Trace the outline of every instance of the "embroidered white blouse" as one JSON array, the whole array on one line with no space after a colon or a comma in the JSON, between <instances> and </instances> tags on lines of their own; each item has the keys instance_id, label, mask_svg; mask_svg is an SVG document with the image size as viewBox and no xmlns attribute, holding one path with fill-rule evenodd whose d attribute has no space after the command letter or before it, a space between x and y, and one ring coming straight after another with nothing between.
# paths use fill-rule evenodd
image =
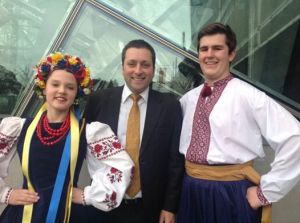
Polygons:
<instances>
[{"instance_id":1,"label":"embroidered white blouse","mask_svg":"<svg viewBox=\"0 0 300 223\"><path fill-rule=\"evenodd\" d=\"M262 142L263 136L275 152L275 158L271 165L271 170L266 174L261 177L260 187L265 198L270 202L276 202L289 192L298 181L300 177L300 124L289 112L264 93L243 81L233 78L227 85L212 110L209 117L210 131L210 142L206 160L210 164L232 164L243 163L265 155ZM182 107L184 116L180 142L180 152L185 155L190 144L192 133L193 120L198 98L203 86L202 85L186 93L180 100Z\"/></svg>"},{"instance_id":2,"label":"embroidered white blouse","mask_svg":"<svg viewBox=\"0 0 300 223\"><path fill-rule=\"evenodd\" d=\"M114 134L108 125L98 122L93 122L86 125L87 152L86 157L89 173L92 179L92 183L84 188L84 193L86 204L95 206L95 207L104 211L108 211L116 207L120 204L125 193L126 189L130 182L133 165L133 163L128 155L120 144L118 139ZM0 202L4 203L10 187L5 184L4 180L8 173L9 164L16 152L17 144L25 119L14 117L10 117L2 120L0 127Z\"/></svg>"}]
</instances>

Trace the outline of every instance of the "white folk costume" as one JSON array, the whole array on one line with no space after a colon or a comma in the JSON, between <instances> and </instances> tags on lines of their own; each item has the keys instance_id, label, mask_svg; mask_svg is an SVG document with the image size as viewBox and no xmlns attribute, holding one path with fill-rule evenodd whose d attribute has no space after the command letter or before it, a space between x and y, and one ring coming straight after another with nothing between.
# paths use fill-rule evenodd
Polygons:
<instances>
[{"instance_id":1,"label":"white folk costume","mask_svg":"<svg viewBox=\"0 0 300 223\"><path fill-rule=\"evenodd\" d=\"M86 205L92 205L104 211L108 211L119 206L121 202L127 187L129 185L133 164L129 157L108 125L97 122L92 123L87 124L80 135L79 148L73 177L70 176L70 166L68 162L66 176L62 183L63 187L57 210L56 218L52 222L68 222L66 215L68 215L71 208L70 222L86 222L86 213L83 205L78 205L72 204L72 208L67 204L70 199L70 185L76 188L79 174L84 158L87 160L88 168L92 180L91 185L84 188L84 194ZM40 198L32 207L31 222L37 223L46 222L46 218L54 186L66 139L66 136L53 146L47 146L40 141L35 130L32 136L30 147L28 163L28 173L33 188L38 194ZM25 119L14 117L2 119L0 127L0 199L1 203L7 203L11 191L10 187L5 184L4 180L8 173L8 166L15 153L18 153L19 157L24 157L23 146L27 130L33 119ZM23 206L16 206L8 205L0 217L0 222L7 222L21 223L24 216ZM59 123L49 123L53 129L58 128L63 124ZM24 183L23 188L28 188L27 180L24 176ZM69 181L73 178L73 182Z\"/></svg>"},{"instance_id":2,"label":"white folk costume","mask_svg":"<svg viewBox=\"0 0 300 223\"><path fill-rule=\"evenodd\" d=\"M258 192L259 198L264 205L278 201L292 189L298 181L300 177L300 124L289 112L264 93L243 81L230 76L213 84L212 96L204 97L200 96L204 84L190 91L180 99L184 116L180 142L180 152L185 155L187 161L198 164L203 164L209 166L217 166L231 164L244 164L258 157L264 157L263 138L267 141L275 152L275 158L271 165L271 171L261 176ZM213 182L209 180L196 179L186 175L178 218L178 223L187 222L215 223L236 222L259 222L259 213L253 213L245 197L247 188L253 184L245 180L237 181L244 185L241 191L232 192L243 198L235 200L228 191L220 192L221 186L209 185ZM195 186L195 191L199 183L208 187L200 194L193 194L191 185ZM208 188L212 188L217 192L211 197L207 197L208 201L204 198L209 192ZM227 187L234 182L222 182L222 187ZM234 187L227 190L240 190ZM214 204L213 196L217 197ZM189 199L187 193L191 191ZM241 220L240 215L245 215ZM202 206L207 202L206 207ZM230 216L226 216L228 211Z\"/></svg>"}]
</instances>

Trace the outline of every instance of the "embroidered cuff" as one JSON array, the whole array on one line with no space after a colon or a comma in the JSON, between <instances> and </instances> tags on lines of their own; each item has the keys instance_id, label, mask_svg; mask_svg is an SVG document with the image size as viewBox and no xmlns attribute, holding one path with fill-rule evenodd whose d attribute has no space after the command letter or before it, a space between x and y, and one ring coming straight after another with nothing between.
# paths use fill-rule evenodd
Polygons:
<instances>
[{"instance_id":1,"label":"embroidered cuff","mask_svg":"<svg viewBox=\"0 0 300 223\"><path fill-rule=\"evenodd\" d=\"M85 198L84 191L82 191L81 194L82 202L83 206L86 206L87 204Z\"/></svg>"},{"instance_id":2,"label":"embroidered cuff","mask_svg":"<svg viewBox=\"0 0 300 223\"><path fill-rule=\"evenodd\" d=\"M257 195L259 199L263 206L269 205L270 203L263 194L260 186L258 186L257 191Z\"/></svg>"},{"instance_id":3,"label":"embroidered cuff","mask_svg":"<svg viewBox=\"0 0 300 223\"><path fill-rule=\"evenodd\" d=\"M13 190L11 187L5 187L3 190L3 192L1 198L0 203L3 203L8 204L9 199L11 194Z\"/></svg>"},{"instance_id":4,"label":"embroidered cuff","mask_svg":"<svg viewBox=\"0 0 300 223\"><path fill-rule=\"evenodd\" d=\"M14 189L10 188L7 193L5 199L5 203L7 206L12 192L14 191L12 190Z\"/></svg>"}]
</instances>

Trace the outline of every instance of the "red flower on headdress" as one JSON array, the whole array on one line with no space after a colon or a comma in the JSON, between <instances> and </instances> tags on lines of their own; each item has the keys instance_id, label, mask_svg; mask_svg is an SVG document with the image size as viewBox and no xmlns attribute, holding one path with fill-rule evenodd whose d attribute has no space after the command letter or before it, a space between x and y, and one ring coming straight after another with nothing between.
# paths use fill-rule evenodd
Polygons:
<instances>
[{"instance_id":1,"label":"red flower on headdress","mask_svg":"<svg viewBox=\"0 0 300 223\"><path fill-rule=\"evenodd\" d=\"M76 57L76 60L79 62L77 63L82 63L79 57Z\"/></svg>"}]
</instances>

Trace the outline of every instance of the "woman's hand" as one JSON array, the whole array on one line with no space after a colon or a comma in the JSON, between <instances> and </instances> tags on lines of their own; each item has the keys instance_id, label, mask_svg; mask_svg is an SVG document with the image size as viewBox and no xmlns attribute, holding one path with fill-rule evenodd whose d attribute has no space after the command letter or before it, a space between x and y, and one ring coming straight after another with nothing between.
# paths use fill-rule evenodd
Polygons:
<instances>
[{"instance_id":1,"label":"woman's hand","mask_svg":"<svg viewBox=\"0 0 300 223\"><path fill-rule=\"evenodd\" d=\"M31 204L36 203L39 199L38 193L25 189L13 189L11 193L8 202L9 205L27 205Z\"/></svg>"},{"instance_id":2,"label":"woman's hand","mask_svg":"<svg viewBox=\"0 0 300 223\"><path fill-rule=\"evenodd\" d=\"M73 203L80 204L84 204L83 197L82 195L83 191L82 189L73 187L72 200Z\"/></svg>"}]
</instances>

